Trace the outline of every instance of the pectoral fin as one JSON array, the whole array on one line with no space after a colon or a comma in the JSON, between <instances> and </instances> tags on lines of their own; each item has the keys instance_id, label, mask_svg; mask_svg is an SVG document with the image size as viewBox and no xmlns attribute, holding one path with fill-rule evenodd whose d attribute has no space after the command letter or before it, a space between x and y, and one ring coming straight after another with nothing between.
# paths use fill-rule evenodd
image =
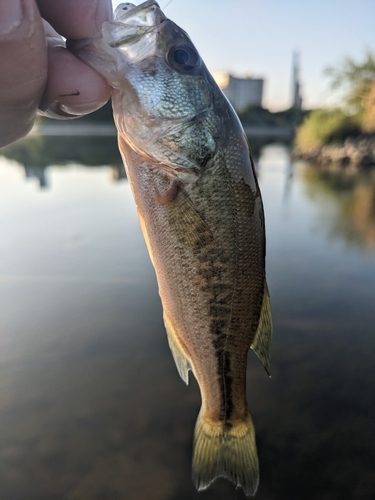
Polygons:
<instances>
[{"instance_id":1,"label":"pectoral fin","mask_svg":"<svg viewBox=\"0 0 375 500\"><path fill-rule=\"evenodd\" d=\"M185 353L182 345L175 333L174 328L168 317L164 314L164 321L167 333L168 341L175 362L179 373L184 382L188 385L189 381L189 377L188 372L192 369L189 361Z\"/></svg>"},{"instance_id":2,"label":"pectoral fin","mask_svg":"<svg viewBox=\"0 0 375 500\"><path fill-rule=\"evenodd\" d=\"M169 188L163 193L159 193L154 196L155 200L162 205L167 203L172 200L177 196L179 185L180 184L178 180L173 180Z\"/></svg>"},{"instance_id":3,"label":"pectoral fin","mask_svg":"<svg viewBox=\"0 0 375 500\"><path fill-rule=\"evenodd\" d=\"M270 375L270 361L269 363L272 333L272 317L271 312L270 299L267 285L265 281L262 307L258 327L254 340L250 347L254 351L261 361L268 375Z\"/></svg>"},{"instance_id":4,"label":"pectoral fin","mask_svg":"<svg viewBox=\"0 0 375 500\"><path fill-rule=\"evenodd\" d=\"M175 228L175 232L178 238L185 248L202 248L213 243L213 236L212 231L187 194L181 186L177 191L177 195L173 198L173 203L167 203L164 205L170 214L170 224Z\"/></svg>"}]
</instances>

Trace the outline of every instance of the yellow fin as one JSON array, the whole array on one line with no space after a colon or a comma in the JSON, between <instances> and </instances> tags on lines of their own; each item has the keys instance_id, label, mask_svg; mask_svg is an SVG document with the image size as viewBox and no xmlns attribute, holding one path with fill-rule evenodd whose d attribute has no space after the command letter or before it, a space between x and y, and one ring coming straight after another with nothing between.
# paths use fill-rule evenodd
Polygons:
<instances>
[{"instance_id":1,"label":"yellow fin","mask_svg":"<svg viewBox=\"0 0 375 500\"><path fill-rule=\"evenodd\" d=\"M168 318L164 314L164 321L167 333L168 341L171 351L179 373L184 382L188 385L189 381L189 376L188 372L192 369L190 363L188 359L184 353L179 341L175 334L174 328Z\"/></svg>"},{"instance_id":2,"label":"yellow fin","mask_svg":"<svg viewBox=\"0 0 375 500\"><path fill-rule=\"evenodd\" d=\"M254 340L250 347L256 354L261 361L268 375L270 376L270 360L269 362L272 334L272 318L269 293L267 285L265 281L262 307L258 327Z\"/></svg>"},{"instance_id":3,"label":"yellow fin","mask_svg":"<svg viewBox=\"0 0 375 500\"><path fill-rule=\"evenodd\" d=\"M194 435L193 470L193 480L198 491L207 489L212 482L218 477L225 477L242 488L247 496L255 495L259 480L259 466L255 438L254 427L250 416L244 421L232 425L222 422L213 422L205 418L201 411L198 417Z\"/></svg>"}]
</instances>

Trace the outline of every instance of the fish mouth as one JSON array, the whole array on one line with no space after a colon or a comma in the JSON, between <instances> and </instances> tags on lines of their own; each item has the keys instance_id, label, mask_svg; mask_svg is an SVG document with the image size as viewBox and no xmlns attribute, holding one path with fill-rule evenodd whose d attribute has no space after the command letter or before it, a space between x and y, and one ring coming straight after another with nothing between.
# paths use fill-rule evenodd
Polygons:
<instances>
[{"instance_id":1,"label":"fish mouth","mask_svg":"<svg viewBox=\"0 0 375 500\"><path fill-rule=\"evenodd\" d=\"M120 4L117 8L114 14L114 21L104 23L102 30L104 40L111 47L116 48L134 44L141 40L144 36L158 28L167 18L163 13L158 3L154 0L148 0L137 6L129 3Z\"/></svg>"},{"instance_id":2,"label":"fish mouth","mask_svg":"<svg viewBox=\"0 0 375 500\"><path fill-rule=\"evenodd\" d=\"M155 26L162 23L166 18L159 5L155 0L148 0L137 6L130 3L121 3L116 9L114 13L114 22L120 22L127 25L129 24L135 26Z\"/></svg>"},{"instance_id":3,"label":"fish mouth","mask_svg":"<svg viewBox=\"0 0 375 500\"><path fill-rule=\"evenodd\" d=\"M148 0L137 6L131 3L123 3L118 6L114 13L114 21L109 21L104 23L100 32L94 37L90 39L72 40L67 40L67 48L73 52L76 56L108 78L108 71L114 74L115 68L122 65L121 58L115 49L121 48L124 54L127 51L129 63L136 58L141 59L153 50L149 47L146 40L148 34L157 31L162 23L167 20L158 3L154 0Z\"/></svg>"}]
</instances>

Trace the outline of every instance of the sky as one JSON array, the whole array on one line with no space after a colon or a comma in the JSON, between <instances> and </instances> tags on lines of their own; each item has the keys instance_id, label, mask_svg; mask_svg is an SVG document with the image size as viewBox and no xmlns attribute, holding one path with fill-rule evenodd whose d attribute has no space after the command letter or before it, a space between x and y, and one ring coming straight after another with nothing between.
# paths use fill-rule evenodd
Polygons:
<instances>
[{"instance_id":1,"label":"sky","mask_svg":"<svg viewBox=\"0 0 375 500\"><path fill-rule=\"evenodd\" d=\"M168 0L159 0L160 7L165 8L165 14L189 34L210 72L227 71L237 76L263 77L265 81L263 100L263 106L273 110L282 110L291 106L292 53L296 50L300 55L300 78L302 87L303 107L307 109L331 105L340 100L340 94L331 92L328 78L324 74L324 68L337 65L348 55L361 62L368 47L375 52L375 0L172 0L168 6ZM114 8L121 2L120 0L113 0ZM136 4L142 3L136 0Z\"/></svg>"}]
</instances>

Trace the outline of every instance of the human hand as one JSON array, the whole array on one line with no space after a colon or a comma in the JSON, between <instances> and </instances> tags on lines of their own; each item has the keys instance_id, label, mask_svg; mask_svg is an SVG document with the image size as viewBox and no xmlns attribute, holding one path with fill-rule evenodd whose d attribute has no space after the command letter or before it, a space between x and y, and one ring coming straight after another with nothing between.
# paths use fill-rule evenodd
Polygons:
<instances>
[{"instance_id":1,"label":"human hand","mask_svg":"<svg viewBox=\"0 0 375 500\"><path fill-rule=\"evenodd\" d=\"M61 119L71 119L94 111L106 103L110 96L110 88L103 77L75 57L65 46L64 38L79 39L93 36L101 29L102 23L112 18L112 9L111 0L0 0L0 148L24 136L31 130L38 110L45 116Z\"/></svg>"}]
</instances>

